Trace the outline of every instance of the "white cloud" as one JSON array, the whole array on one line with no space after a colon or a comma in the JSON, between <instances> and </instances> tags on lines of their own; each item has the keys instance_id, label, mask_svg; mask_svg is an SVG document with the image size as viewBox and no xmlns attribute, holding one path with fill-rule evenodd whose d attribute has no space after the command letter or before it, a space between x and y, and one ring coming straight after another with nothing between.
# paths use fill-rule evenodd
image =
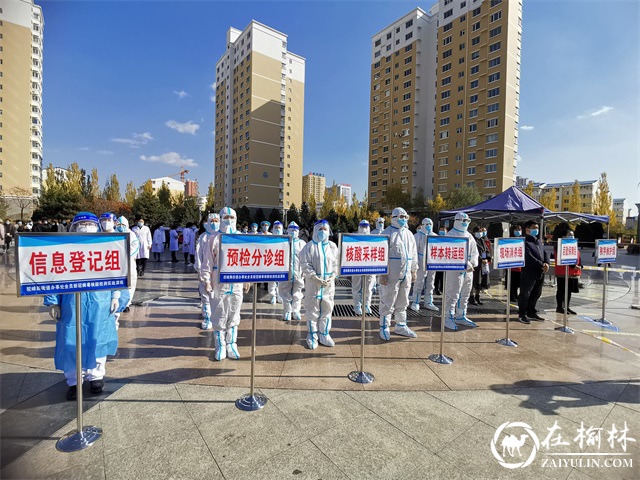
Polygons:
<instances>
[{"instance_id":1,"label":"white cloud","mask_svg":"<svg viewBox=\"0 0 640 480\"><path fill-rule=\"evenodd\" d=\"M91 149L88 147L80 147L76 150L83 151L88 151Z\"/></svg>"},{"instance_id":2,"label":"white cloud","mask_svg":"<svg viewBox=\"0 0 640 480\"><path fill-rule=\"evenodd\" d=\"M216 99L215 95L212 95L210 98L211 102L215 103Z\"/></svg>"},{"instance_id":3,"label":"white cloud","mask_svg":"<svg viewBox=\"0 0 640 480\"><path fill-rule=\"evenodd\" d=\"M95 152L101 155L113 155L114 152L113 151L105 150L97 150L99 151Z\"/></svg>"},{"instance_id":4,"label":"white cloud","mask_svg":"<svg viewBox=\"0 0 640 480\"><path fill-rule=\"evenodd\" d=\"M604 106L599 109L585 115L578 115L577 117L578 119L582 119L590 117L595 117L603 115L608 113L614 109L613 107L608 106Z\"/></svg>"},{"instance_id":5,"label":"white cloud","mask_svg":"<svg viewBox=\"0 0 640 480\"><path fill-rule=\"evenodd\" d=\"M133 148L140 148L140 146L148 143L149 141L154 139L149 132L147 132L140 134L136 133L132 134L130 138L114 138L110 141L117 143L126 144Z\"/></svg>"},{"instance_id":6,"label":"white cloud","mask_svg":"<svg viewBox=\"0 0 640 480\"><path fill-rule=\"evenodd\" d=\"M526 125L522 125L520 128L520 130L527 131L533 130L535 128L532 126Z\"/></svg>"},{"instance_id":7,"label":"white cloud","mask_svg":"<svg viewBox=\"0 0 640 480\"><path fill-rule=\"evenodd\" d=\"M179 91L174 91L174 95L175 93L179 98L180 99L184 98L187 96L189 96L189 94L183 90Z\"/></svg>"},{"instance_id":8,"label":"white cloud","mask_svg":"<svg viewBox=\"0 0 640 480\"><path fill-rule=\"evenodd\" d=\"M187 133L195 136L196 131L200 128L200 125L193 123L191 120L185 123L181 123L171 120L165 123L166 126L179 132L180 133Z\"/></svg>"},{"instance_id":9,"label":"white cloud","mask_svg":"<svg viewBox=\"0 0 640 480\"><path fill-rule=\"evenodd\" d=\"M187 166L194 167L199 165L192 159L183 157L179 154L175 152L168 152L158 156L149 156L141 155L140 159L144 161L151 162L163 163L171 165L180 166Z\"/></svg>"}]
</instances>

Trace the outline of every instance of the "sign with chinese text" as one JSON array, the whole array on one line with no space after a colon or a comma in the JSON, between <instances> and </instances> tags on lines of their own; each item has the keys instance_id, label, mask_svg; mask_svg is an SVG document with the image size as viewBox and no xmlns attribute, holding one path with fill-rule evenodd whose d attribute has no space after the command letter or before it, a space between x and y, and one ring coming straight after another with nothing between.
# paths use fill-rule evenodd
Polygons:
<instances>
[{"instance_id":1,"label":"sign with chinese text","mask_svg":"<svg viewBox=\"0 0 640 480\"><path fill-rule=\"evenodd\" d=\"M558 238L557 256L556 263L558 265L576 265L578 262L578 239L574 238Z\"/></svg>"},{"instance_id":2,"label":"sign with chinese text","mask_svg":"<svg viewBox=\"0 0 640 480\"><path fill-rule=\"evenodd\" d=\"M19 296L56 294L100 290L110 290L127 288L129 284L129 240L128 233L20 233L16 242L16 266L17 290Z\"/></svg>"},{"instance_id":3,"label":"sign with chinese text","mask_svg":"<svg viewBox=\"0 0 640 480\"><path fill-rule=\"evenodd\" d=\"M617 257L617 239L600 239L596 241L596 263L616 263Z\"/></svg>"},{"instance_id":4,"label":"sign with chinese text","mask_svg":"<svg viewBox=\"0 0 640 480\"><path fill-rule=\"evenodd\" d=\"M427 270L432 271L447 271L466 270L468 261L468 238L466 237L429 236L427 240L426 259Z\"/></svg>"},{"instance_id":5,"label":"sign with chinese text","mask_svg":"<svg viewBox=\"0 0 640 480\"><path fill-rule=\"evenodd\" d=\"M375 275L386 275L388 272L388 237L381 235L341 234L340 250L340 276Z\"/></svg>"},{"instance_id":6,"label":"sign with chinese text","mask_svg":"<svg viewBox=\"0 0 640 480\"><path fill-rule=\"evenodd\" d=\"M276 282L289 280L289 275L291 244L291 237L281 235L221 234L219 261L219 282L224 283L237 283Z\"/></svg>"},{"instance_id":7,"label":"sign with chinese text","mask_svg":"<svg viewBox=\"0 0 640 480\"><path fill-rule=\"evenodd\" d=\"M499 269L504 269L522 267L525 265L524 243L525 239L521 237L512 237L508 238L494 238L494 253L493 257L494 263L494 268Z\"/></svg>"}]
</instances>

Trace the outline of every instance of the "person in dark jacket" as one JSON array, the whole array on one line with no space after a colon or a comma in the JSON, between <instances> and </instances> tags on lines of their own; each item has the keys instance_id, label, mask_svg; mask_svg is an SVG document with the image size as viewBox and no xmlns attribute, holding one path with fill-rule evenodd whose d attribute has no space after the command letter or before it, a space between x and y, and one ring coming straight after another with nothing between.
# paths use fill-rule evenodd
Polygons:
<instances>
[{"instance_id":1,"label":"person in dark jacket","mask_svg":"<svg viewBox=\"0 0 640 480\"><path fill-rule=\"evenodd\" d=\"M578 282L582 271L582 265L579 250L578 253L578 260L576 266L568 266L558 265L557 258L558 258L557 249L554 249L555 258L556 258L555 272L557 288L556 297L557 308L556 309L556 313L564 313L565 281L565 270L569 268L568 277L568 284L569 288L567 294L567 313L573 315L577 314L569 306L571 299L571 294L579 292ZM575 238L573 230L569 230L565 236L569 238Z\"/></svg>"},{"instance_id":2,"label":"person in dark jacket","mask_svg":"<svg viewBox=\"0 0 640 480\"><path fill-rule=\"evenodd\" d=\"M478 266L474 268L472 290L469 300L469 304L474 305L484 305L480 298L480 293L482 286L483 275L482 270L483 265L491 260L491 252L487 245L483 236L483 229L477 225L473 230L474 236L478 250Z\"/></svg>"},{"instance_id":3,"label":"person in dark jacket","mask_svg":"<svg viewBox=\"0 0 640 480\"><path fill-rule=\"evenodd\" d=\"M542 242L538 237L539 231L538 223L533 220L525 222L525 265L522 269L520 283L520 293L518 299L519 312L518 315L520 323L529 324L531 319L541 321L545 320L538 315L536 308L537 301L541 295L544 279L544 275L548 272L550 262L548 254L544 249Z\"/></svg>"}]
</instances>

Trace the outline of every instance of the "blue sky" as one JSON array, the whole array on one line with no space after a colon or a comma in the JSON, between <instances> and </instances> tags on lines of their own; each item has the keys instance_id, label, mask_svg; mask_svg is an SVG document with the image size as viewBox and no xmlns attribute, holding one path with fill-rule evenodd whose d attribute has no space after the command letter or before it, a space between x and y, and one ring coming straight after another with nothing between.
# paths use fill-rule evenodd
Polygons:
<instances>
[{"instance_id":1,"label":"blue sky","mask_svg":"<svg viewBox=\"0 0 640 480\"><path fill-rule=\"evenodd\" d=\"M202 194L213 177L213 143L214 105L212 101L215 63L224 51L228 27L243 29L253 18L287 34L289 50L306 58L304 172L324 172L330 181L350 183L360 198L366 190L371 36L418 5L427 11L433 3L395 1L181 2L134 2L36 1L44 10L44 163L63 167L76 160L86 170L97 166L102 184L111 173L117 173L122 188L131 179L138 185L149 178L177 173L184 164L190 171L187 178L198 179ZM630 203L640 202L640 183L639 1L600 1L524 0L520 117L520 175L548 182L596 179L606 170L614 198L626 197Z\"/></svg>"}]
</instances>

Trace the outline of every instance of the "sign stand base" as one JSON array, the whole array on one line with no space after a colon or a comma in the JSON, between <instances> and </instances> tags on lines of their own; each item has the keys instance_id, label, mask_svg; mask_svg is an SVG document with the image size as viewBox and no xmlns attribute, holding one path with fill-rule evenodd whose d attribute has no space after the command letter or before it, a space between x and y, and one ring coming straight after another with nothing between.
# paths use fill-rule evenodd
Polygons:
<instances>
[{"instance_id":1,"label":"sign stand base","mask_svg":"<svg viewBox=\"0 0 640 480\"><path fill-rule=\"evenodd\" d=\"M259 394L252 395L245 395L236 400L235 404L238 409L245 411L253 411L258 410L263 408L267 402L267 397Z\"/></svg>"},{"instance_id":2,"label":"sign stand base","mask_svg":"<svg viewBox=\"0 0 640 480\"><path fill-rule=\"evenodd\" d=\"M443 354L433 354L428 357L428 359L436 363L443 364L451 364L453 363L453 359Z\"/></svg>"},{"instance_id":3,"label":"sign stand base","mask_svg":"<svg viewBox=\"0 0 640 480\"><path fill-rule=\"evenodd\" d=\"M558 327L554 329L556 330L565 333L575 334L574 330L569 327L565 326L561 326L563 327Z\"/></svg>"},{"instance_id":4,"label":"sign stand base","mask_svg":"<svg viewBox=\"0 0 640 480\"><path fill-rule=\"evenodd\" d=\"M353 371L348 374L348 378L352 381L358 383L364 384L368 384L373 382L375 378L373 374L365 372L359 371Z\"/></svg>"},{"instance_id":5,"label":"sign stand base","mask_svg":"<svg viewBox=\"0 0 640 480\"><path fill-rule=\"evenodd\" d=\"M496 344L497 343L504 346L513 347L517 347L518 345L516 342L508 338L503 338L505 339L496 340Z\"/></svg>"},{"instance_id":6,"label":"sign stand base","mask_svg":"<svg viewBox=\"0 0 640 480\"><path fill-rule=\"evenodd\" d=\"M595 320L594 319L594 323L603 326L609 326L613 325L613 324L604 318L599 319Z\"/></svg>"},{"instance_id":7,"label":"sign stand base","mask_svg":"<svg viewBox=\"0 0 640 480\"><path fill-rule=\"evenodd\" d=\"M67 453L79 451L89 447L99 440L103 433L101 428L93 426L84 426L82 431L74 430L58 440L56 444L56 450Z\"/></svg>"}]
</instances>

